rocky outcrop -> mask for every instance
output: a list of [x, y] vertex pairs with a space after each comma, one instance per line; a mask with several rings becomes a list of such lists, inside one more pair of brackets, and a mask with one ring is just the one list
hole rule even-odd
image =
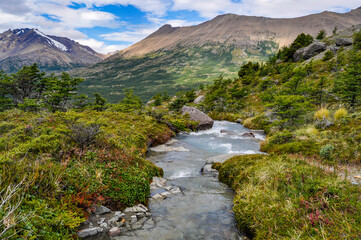
[[341, 46], [339, 47], [344, 46], [348, 46], [353, 44], [353, 40], [352, 39], [344, 38], [337, 38], [335, 44], [336, 42], [336, 46]]
[[326, 50], [327, 46], [325, 43], [320, 42], [316, 41], [317, 42], [314, 42], [310, 45], [306, 47], [300, 49], [296, 51], [293, 57], [293, 59], [296, 63], [297, 62], [301, 60], [305, 60], [309, 59]]
[[213, 119], [201, 111], [193, 107], [183, 106], [181, 110], [182, 115], [189, 114], [189, 116], [190, 120], [199, 122], [198, 127], [197, 125], [197, 130], [205, 130], [213, 127]]

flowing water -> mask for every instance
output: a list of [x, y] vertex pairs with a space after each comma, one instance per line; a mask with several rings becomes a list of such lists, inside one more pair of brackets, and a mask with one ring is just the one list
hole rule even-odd
[[[239, 124], [223, 121], [216, 121], [212, 129], [195, 133], [185, 134], [180, 134], [174, 139], [178, 140], [171, 147], [184, 147], [190, 151], [184, 152], [174, 152], [152, 153], [148, 156], [148, 160], [153, 162], [164, 170], [164, 178], [170, 179], [166, 185], [174, 185], [182, 188], [183, 194], [174, 195], [161, 201], [151, 201], [149, 207], [153, 215], [153, 219], [155, 225], [130, 232], [125, 235], [112, 238], [115, 239], [122, 239], [181, 240], [187, 239], [191, 240], [202, 239], [231, 240], [236, 239], [240, 239], [240, 235], [237, 229], [232, 210], [234, 193], [229, 187], [224, 184], [219, 182], [217, 178], [211, 175], [201, 175], [201, 169], [205, 164], [207, 159], [214, 156], [230, 153], [243, 154], [250, 154], [259, 153], [259, 142], [237, 135], [232, 135], [221, 133], [220, 130], [226, 130], [241, 134], [249, 130]], [[261, 140], [264, 137], [255, 135]]]

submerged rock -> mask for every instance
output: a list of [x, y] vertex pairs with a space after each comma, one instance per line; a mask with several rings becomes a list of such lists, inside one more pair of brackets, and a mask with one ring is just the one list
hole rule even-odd
[[188, 152], [189, 150], [181, 146], [177, 147], [168, 146], [167, 144], [162, 144], [164, 145], [157, 145], [159, 146], [149, 148], [151, 151], [158, 152]]
[[193, 107], [183, 106], [181, 110], [181, 111], [183, 115], [188, 114], [189, 114], [190, 118], [190, 120], [199, 122], [197, 129], [198, 130], [205, 130], [213, 127], [213, 119], [201, 111]]
[[243, 133], [242, 136], [245, 137], [255, 138], [255, 134], [251, 132], [245, 132], [247, 133]]
[[250, 130], [250, 132], [256, 134], [265, 135], [265, 131], [263, 130]]

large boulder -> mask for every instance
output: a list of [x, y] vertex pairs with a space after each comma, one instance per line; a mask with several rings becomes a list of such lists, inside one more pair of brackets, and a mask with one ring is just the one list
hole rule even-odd
[[353, 44], [353, 40], [352, 39], [344, 38], [337, 38], [335, 44], [336, 42], [336, 46], [348, 46]]
[[305, 60], [309, 59], [326, 50], [327, 46], [325, 43], [320, 42], [316, 41], [317, 42], [314, 42], [310, 45], [301, 49], [297, 50], [293, 56], [293, 60], [296, 62], [302, 60], [302, 59]]
[[190, 118], [190, 120], [199, 122], [197, 129], [198, 130], [205, 130], [213, 127], [213, 119], [201, 111], [193, 107], [183, 106], [181, 110], [182, 115], [189, 114]]

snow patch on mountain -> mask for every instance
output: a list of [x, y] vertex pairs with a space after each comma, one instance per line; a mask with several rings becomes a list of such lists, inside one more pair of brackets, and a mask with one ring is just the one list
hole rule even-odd
[[68, 51], [68, 48], [64, 45], [57, 41], [49, 37], [40, 31], [36, 29], [34, 31], [41, 36], [47, 39], [49, 43], [62, 50], [63, 51]]

